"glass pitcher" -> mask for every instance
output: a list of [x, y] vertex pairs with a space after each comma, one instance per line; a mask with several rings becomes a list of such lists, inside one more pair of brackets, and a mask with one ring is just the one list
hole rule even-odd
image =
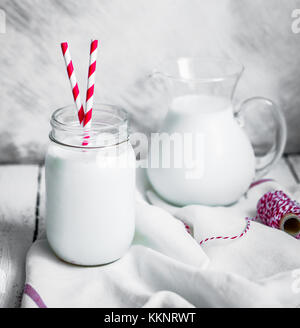
[[[191, 58], [186, 57], [166, 61], [151, 75], [152, 83], [163, 85], [164, 96], [168, 101], [168, 112], [160, 130], [160, 137], [159, 142], [151, 142], [149, 157], [148, 177], [153, 187], [160, 196], [171, 203], [182, 206], [190, 204], [221, 205], [228, 205], [237, 201], [248, 189], [254, 179], [267, 173], [282, 155], [286, 141], [286, 127], [283, 115], [278, 107], [271, 100], [261, 97], [253, 97], [242, 102], [236, 109], [233, 105], [233, 97], [238, 82], [244, 70], [244, 66], [231, 60]], [[256, 144], [256, 155], [248, 136], [243, 128], [244, 119], [250, 108], [263, 106], [265, 112], [271, 113], [269, 120], [273, 120], [273, 127], [266, 135], [272, 136], [271, 147], [263, 155]], [[164, 153], [168, 155], [167, 165], [163, 158]], [[192, 156], [187, 155], [188, 151], [192, 152]], [[259, 140], [263, 146], [265, 140]], [[178, 156], [184, 160], [178, 161]], [[163, 148], [167, 144], [169, 149]]]

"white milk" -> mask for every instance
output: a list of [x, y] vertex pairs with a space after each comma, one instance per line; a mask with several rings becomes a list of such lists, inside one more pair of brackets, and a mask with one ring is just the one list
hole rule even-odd
[[46, 180], [47, 192], [46, 196], [47, 238], [55, 253], [61, 258], [69, 262], [82, 265], [96, 265], [111, 262], [121, 257], [129, 247], [133, 238], [134, 230], [134, 201], [135, 179], [135, 159], [131, 144], [126, 143], [118, 147], [119, 154], [110, 153], [110, 150], [76, 150], [56, 145], [50, 146], [46, 159]]
[[[134, 235], [135, 181], [135, 155], [128, 138], [126, 113], [121, 109], [108, 105], [97, 105], [93, 110], [93, 120], [91, 129], [87, 134], [79, 125], [73, 106], [65, 107], [54, 112], [51, 120], [52, 130], [50, 134], [51, 140], [46, 157], [46, 228], [48, 241], [54, 252], [65, 261], [80, 265], [96, 265], [108, 263], [119, 259], [129, 248]], [[83, 136], [89, 135], [87, 147], [82, 147]]]
[[[250, 141], [233, 116], [233, 109], [228, 99], [207, 95], [189, 95], [175, 98], [160, 132], [187, 134], [193, 134], [193, 148], [194, 160], [193, 167], [174, 168], [174, 166], [170, 168], [148, 168], [148, 175], [151, 183], [157, 192], [169, 202], [179, 205], [197, 204], [216, 205], [226, 205], [237, 201], [242, 194], [246, 192], [254, 177], [255, 171], [255, 157]], [[155, 150], [149, 155], [153, 158], [160, 156], [159, 150]], [[175, 154], [184, 150], [179, 146], [175, 147]], [[195, 141], [198, 135], [199, 142]]]

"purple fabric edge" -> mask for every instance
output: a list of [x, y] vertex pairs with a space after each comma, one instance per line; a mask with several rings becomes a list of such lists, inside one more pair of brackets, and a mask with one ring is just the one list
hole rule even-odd
[[32, 299], [35, 304], [40, 308], [47, 308], [47, 307], [43, 301], [41, 297], [35, 289], [29, 284], [25, 284], [24, 288], [24, 292], [23, 293]]
[[252, 183], [249, 188], [250, 189], [254, 187], [263, 183], [268, 182], [274, 181], [274, 179], [260, 179], [262, 180], [258, 180]]

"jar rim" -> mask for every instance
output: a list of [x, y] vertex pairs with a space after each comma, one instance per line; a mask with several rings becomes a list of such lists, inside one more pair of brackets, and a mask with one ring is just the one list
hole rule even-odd
[[[95, 103], [94, 106], [93, 111], [98, 112], [102, 111], [103, 112], [107, 111], [111, 116], [116, 118], [120, 117], [120, 123], [112, 124], [105, 126], [95, 128], [99, 132], [104, 131], [108, 129], [114, 128], [118, 128], [120, 125], [128, 123], [128, 115], [126, 111], [120, 106], [103, 103]], [[58, 120], [57, 116], [64, 111], [70, 109], [74, 114], [74, 118], [76, 117], [76, 120], [78, 120], [76, 115], [75, 114], [77, 111], [75, 104], [64, 106], [54, 111], [51, 117], [50, 123], [53, 128], [61, 128], [79, 132], [82, 131], [82, 126], [78, 124], [76, 125], [71, 125]], [[92, 129], [95, 129], [94, 121], [92, 119]], [[112, 113], [114, 110], [115, 114]]]
[[[52, 114], [50, 123], [52, 127], [52, 130], [49, 135], [50, 140], [62, 146], [74, 148], [93, 149], [116, 146], [124, 142], [128, 141], [128, 116], [126, 111], [121, 107], [114, 105], [96, 103], [93, 108], [93, 118], [90, 127], [84, 128], [79, 123], [75, 104], [59, 108]], [[83, 141], [88, 135], [88, 143], [84, 144]]]

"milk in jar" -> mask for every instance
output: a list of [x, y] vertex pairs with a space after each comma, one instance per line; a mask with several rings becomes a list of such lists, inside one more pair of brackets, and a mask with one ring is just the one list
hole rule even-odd
[[[70, 263], [81, 265], [99, 265], [114, 261], [122, 257], [130, 246], [134, 233], [135, 156], [131, 145], [128, 140], [127, 119], [124, 111], [113, 106], [99, 105], [93, 111], [93, 117], [91, 129], [86, 133], [76, 120], [75, 109], [71, 106], [57, 110], [53, 115], [51, 120], [52, 130], [50, 134], [51, 140], [46, 157], [46, 224], [47, 238], [51, 247], [58, 257]], [[84, 137], [88, 140], [88, 145], [82, 146]]]

